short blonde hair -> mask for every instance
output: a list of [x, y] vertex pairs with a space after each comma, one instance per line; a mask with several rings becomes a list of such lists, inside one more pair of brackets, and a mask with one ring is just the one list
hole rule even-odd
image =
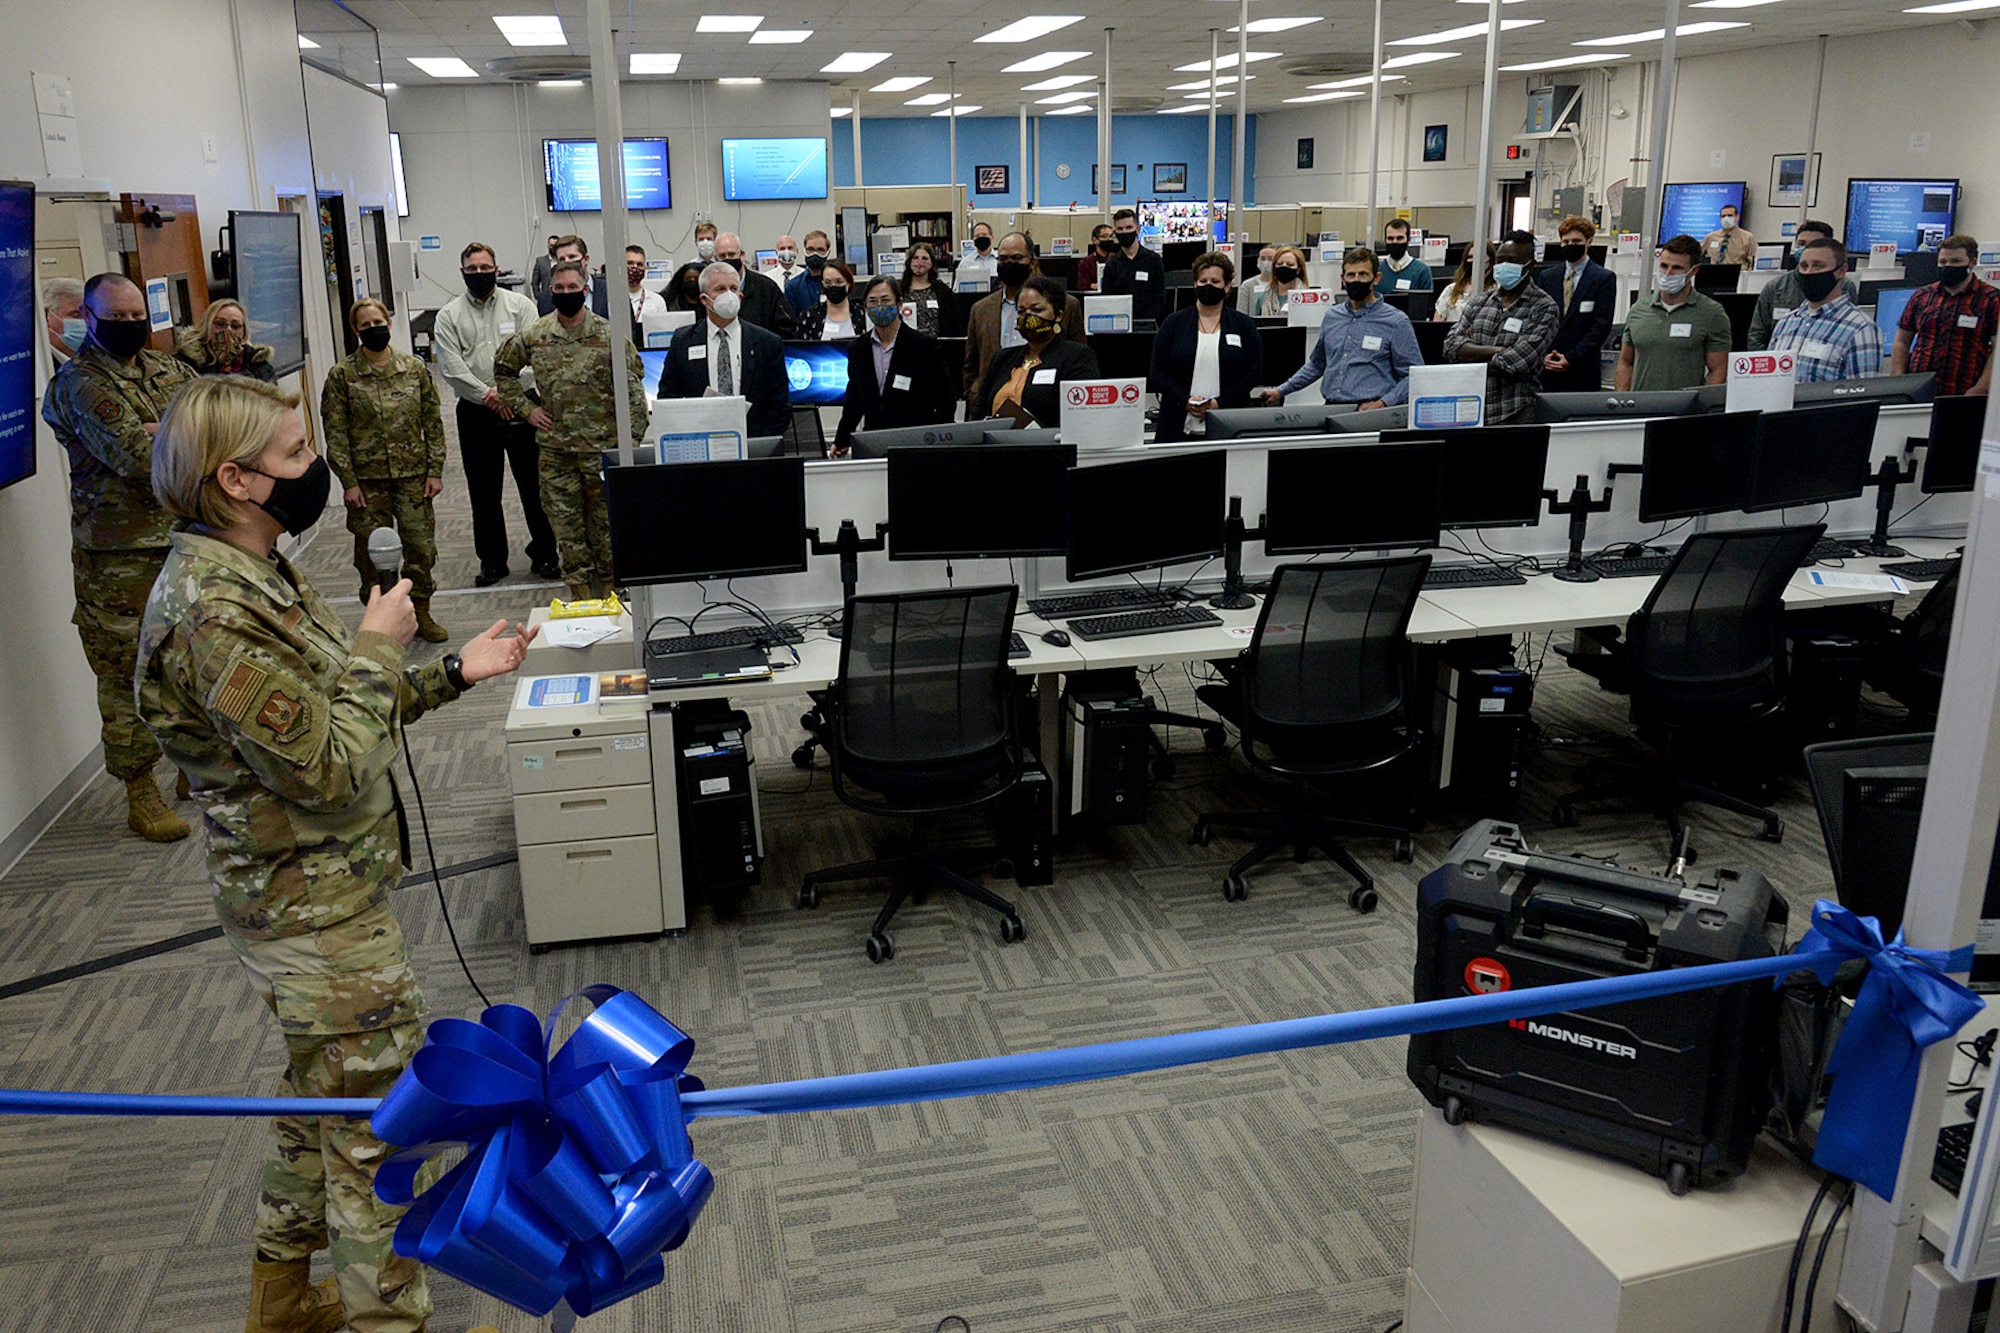
[[381, 312], [385, 322], [393, 322], [392, 314], [384, 302], [374, 297], [363, 297], [353, 302], [348, 313], [348, 324], [351, 332], [358, 332], [358, 317], [365, 308], [373, 307]]
[[1233, 260], [1227, 255], [1216, 251], [1203, 253], [1194, 262], [1190, 271], [1197, 280], [1205, 269], [1218, 268], [1223, 272], [1226, 286], [1234, 285], [1235, 271]]
[[229, 527], [237, 518], [236, 504], [211, 483], [223, 463], [247, 464], [269, 445], [287, 413], [299, 405], [296, 393], [243, 375], [200, 377], [177, 390], [161, 415], [152, 450], [152, 487], [161, 506], [174, 517], [214, 529]]
[[249, 320], [245, 309], [239, 302], [233, 299], [224, 298], [211, 302], [206, 308], [200, 320], [199, 329], [204, 342], [212, 344], [213, 324], [221, 310], [234, 308], [241, 317], [245, 326], [244, 335], [247, 342]]

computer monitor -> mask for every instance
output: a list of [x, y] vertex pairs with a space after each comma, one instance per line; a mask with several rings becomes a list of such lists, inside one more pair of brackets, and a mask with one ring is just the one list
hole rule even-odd
[[645, 390], [650, 395], [656, 395], [663, 374], [669, 349], [637, 349], [645, 375]]
[[1406, 406], [1395, 406], [1363, 411], [1356, 411], [1333, 416], [1327, 421], [1325, 429], [1331, 434], [1378, 433], [1382, 431], [1402, 429], [1408, 424], [1408, 410]]
[[1694, 276], [1696, 289], [1706, 293], [1733, 293], [1737, 290], [1740, 279], [1744, 271], [1739, 265], [1732, 263], [1704, 263], [1697, 266]]
[[1155, 332], [1095, 332], [1088, 335], [1087, 342], [1097, 359], [1100, 379], [1148, 378], [1150, 374], [1152, 349], [1156, 336]]
[[786, 437], [782, 435], [772, 436], [753, 437], [745, 442], [744, 457], [751, 459], [763, 459], [784, 456], [786, 452]]
[[1391, 292], [1383, 294], [1383, 299], [1393, 307], [1401, 311], [1412, 321], [1429, 321], [1434, 313], [1438, 293], [1434, 291]]
[[1900, 320], [1911, 298], [1919, 288], [1887, 286], [1874, 295], [1875, 319], [1885, 348], [1892, 347], [1898, 332]]
[[1312, 405], [1214, 409], [1208, 413], [1205, 440], [1213, 442], [1324, 433], [1331, 418], [1354, 412], [1355, 404]]
[[1694, 388], [1637, 392], [1605, 390], [1541, 394], [1536, 402], [1539, 421], [1554, 423], [1588, 420], [1685, 415], [1698, 409], [1697, 392]]
[[1827, 503], [1859, 497], [1867, 485], [1880, 403], [1852, 402], [1761, 414], [1758, 420], [1749, 482], [1742, 507], [1747, 512], [1762, 512], [1802, 505]]
[[1989, 397], [1968, 395], [1943, 397], [1934, 400], [1920, 487], [1925, 494], [1968, 492], [1975, 488], [1981, 441]]
[[[1893, 939], [1903, 924], [1928, 776], [1928, 762], [1850, 767], [1842, 772], [1841, 857], [1836, 884], [1839, 903], [1853, 912], [1878, 919], [1884, 938]], [[1988, 874], [1980, 915], [1985, 920], [2000, 914], [2000, 841], [1988, 857]], [[1975, 989], [1990, 990], [1996, 978], [1995, 955], [1982, 947], [1975, 958], [1969, 980]]]
[[1649, 420], [1644, 425], [1643, 468], [1638, 514], [1642, 522], [1661, 522], [1741, 509], [1748, 484], [1759, 412], [1737, 412], [1710, 416], [1672, 417]]
[[1935, 376], [1929, 372], [1920, 374], [1886, 375], [1826, 382], [1798, 384], [1794, 393], [1794, 406], [1845, 401], [1875, 401], [1887, 406], [1929, 403], [1935, 395]]
[[1717, 291], [1710, 294], [1723, 308], [1729, 319], [1731, 330], [1731, 350], [1746, 350], [1749, 330], [1760, 293], [1741, 291]]
[[1080, 256], [1075, 255], [1061, 256], [1045, 254], [1038, 257], [1038, 267], [1042, 276], [1049, 277], [1057, 281], [1067, 290], [1074, 290], [1077, 284], [1077, 269]]
[[605, 474], [614, 581], [620, 585], [643, 585], [799, 572], [807, 568], [804, 459], [784, 458], [607, 468]]
[[1227, 454], [1222, 450], [1176, 451], [1158, 457], [1069, 469], [1067, 476], [1066, 578], [1078, 581], [1217, 557], [1223, 553]]
[[1014, 428], [1012, 418], [986, 418], [963, 422], [857, 431], [853, 434], [850, 457], [858, 459], [882, 459], [893, 449], [924, 445], [974, 445], [984, 443], [989, 432]]
[[892, 450], [887, 461], [888, 557], [893, 560], [1003, 558], [1063, 555], [1067, 548], [1065, 493], [1068, 470], [1076, 465], [1076, 448], [1068, 445], [1004, 443], [974, 446], [909, 447]]
[[1271, 385], [1280, 385], [1305, 365], [1310, 339], [1317, 337], [1317, 331], [1301, 326], [1260, 326], [1258, 332], [1263, 355], [1263, 381]]
[[1445, 341], [1454, 325], [1450, 322], [1427, 319], [1411, 323], [1425, 365], [1439, 365], [1448, 363], [1444, 353]]
[[1442, 522], [1445, 446], [1435, 439], [1394, 444], [1364, 444], [1272, 449], [1267, 458], [1267, 494], [1263, 528], [1265, 550], [1270, 555], [1310, 554], [1324, 552], [1437, 546]]
[[840, 405], [844, 403], [848, 376], [847, 349], [843, 344], [825, 341], [787, 340], [783, 346], [784, 366], [789, 385], [792, 406]]
[[1551, 429], [1546, 425], [1516, 425], [1468, 429], [1438, 430], [1407, 429], [1382, 432], [1383, 444], [1417, 440], [1442, 440], [1444, 448], [1442, 527], [1449, 530], [1509, 527], [1533, 527], [1541, 521]]
[[1933, 249], [1954, 230], [1959, 193], [1958, 178], [1908, 179], [1876, 178], [1849, 178], [1843, 240], [1849, 254], [1867, 255], [1875, 243], [1894, 243], [1899, 253], [1922, 249]]
[[1720, 211], [1725, 206], [1735, 206], [1741, 219], [1745, 203], [1746, 181], [1724, 182], [1668, 182], [1664, 188], [1659, 236], [1663, 240], [1683, 233], [1700, 239], [1718, 228]]
[[991, 425], [989, 420], [982, 439], [984, 444], [1047, 444], [1051, 445], [1061, 443], [1060, 428], [1007, 426], [999, 427]]

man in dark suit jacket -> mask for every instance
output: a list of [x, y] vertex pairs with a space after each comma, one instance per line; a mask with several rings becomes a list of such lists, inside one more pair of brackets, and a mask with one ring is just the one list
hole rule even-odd
[[1535, 280], [1557, 303], [1562, 315], [1554, 347], [1545, 356], [1542, 377], [1543, 392], [1592, 392], [1602, 387], [1601, 351], [1610, 333], [1616, 301], [1616, 280], [1611, 271], [1589, 259], [1587, 250], [1597, 228], [1588, 219], [1572, 215], [1561, 222], [1558, 234], [1564, 262], [1541, 269]]
[[[584, 266], [589, 284], [591, 309], [599, 316], [609, 318], [608, 288], [603, 275], [590, 269], [587, 244], [575, 234], [556, 238], [554, 257], [555, 263], [576, 262]], [[538, 315], [545, 316], [555, 313], [552, 298], [546, 286], [537, 296]]]
[[733, 267], [717, 261], [701, 271], [703, 318], [673, 334], [656, 394], [661, 398], [703, 397], [727, 362], [726, 383], [717, 384], [719, 390], [748, 398], [747, 429], [751, 437], [782, 435], [790, 422], [789, 385], [784, 363], [783, 342], [777, 335], [744, 320], [739, 276]]
[[[975, 398], [992, 358], [1005, 346], [1011, 346], [1023, 341], [1013, 330], [1016, 303], [1023, 285], [1040, 271], [1025, 234], [1012, 231], [1001, 238], [995, 248], [997, 258], [996, 289], [973, 305], [967, 321], [967, 341], [963, 372], [963, 397], [969, 405]], [[1074, 295], [1066, 295], [1061, 340], [1086, 345], [1084, 317], [1081, 304]]]
[[794, 313], [780, 286], [769, 278], [744, 266], [742, 241], [735, 233], [719, 233], [716, 238], [715, 258], [736, 268], [741, 278], [742, 318], [749, 323], [770, 331], [782, 339], [796, 337], [797, 325]]
[[1141, 244], [1137, 214], [1133, 209], [1123, 208], [1114, 213], [1112, 222], [1116, 249], [1100, 269], [1099, 292], [1105, 295], [1128, 295], [1132, 297], [1134, 320], [1162, 321], [1172, 312], [1172, 301], [1166, 294], [1166, 271], [1162, 256]]
[[[845, 457], [856, 429], [877, 430], [951, 422], [955, 412], [956, 398], [936, 341], [900, 319], [900, 291], [896, 279], [878, 275], [866, 282], [863, 303], [868, 333], [852, 340], [848, 348], [848, 379], [843, 408], [830, 456]], [[884, 311], [888, 323], [876, 323], [876, 310]]]

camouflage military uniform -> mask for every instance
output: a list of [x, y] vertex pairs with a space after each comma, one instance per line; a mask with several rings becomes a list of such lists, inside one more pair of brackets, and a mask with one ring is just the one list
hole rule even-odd
[[425, 478], [443, 476], [446, 454], [439, 395], [429, 367], [415, 357], [390, 348], [388, 364], [376, 368], [359, 350], [330, 369], [320, 397], [328, 463], [343, 489], [360, 487], [365, 501], [360, 509], [346, 508], [346, 525], [354, 537], [354, 561], [364, 589], [375, 586], [375, 569], [366, 552], [368, 535], [378, 527], [391, 526], [403, 536], [403, 574], [410, 579], [412, 598], [425, 601], [433, 595], [436, 542], [433, 502], [424, 493]]
[[[539, 432], [539, 469], [542, 504], [556, 536], [565, 578], [575, 595], [600, 595], [611, 583], [611, 553], [600, 454], [616, 447], [607, 321], [586, 308], [576, 329], [563, 329], [557, 315], [544, 316], [502, 343], [495, 357], [494, 384], [503, 401], [522, 417], [533, 408], [519, 374], [531, 366], [540, 403], [554, 419], [551, 429]], [[643, 368], [635, 349], [627, 343], [627, 370], [633, 442], [643, 442], [649, 423]]]
[[133, 711], [131, 691], [139, 620], [167, 550], [170, 519], [154, 498], [151, 481], [152, 437], [144, 427], [157, 421], [175, 389], [197, 375], [173, 357], [146, 349], [130, 367], [88, 341], [51, 379], [41, 413], [69, 456], [76, 608], [72, 616], [97, 683], [106, 769], [123, 781], [150, 772], [161, 752]]
[[[388, 897], [402, 870], [391, 767], [400, 725], [457, 696], [439, 663], [405, 671], [403, 648], [376, 632], [348, 636], [334, 612], [280, 555], [262, 559], [218, 538], [178, 529], [139, 635], [136, 695], [139, 713], [190, 780], [207, 827], [209, 871], [221, 926], [279, 1024], [289, 1053], [284, 1092], [309, 1097], [371, 1097], [385, 1093], [419, 1043], [422, 1001]], [[402, 1210], [381, 1204], [371, 1189], [375, 1169], [387, 1151], [362, 1118], [278, 1119], [278, 1155], [265, 1169], [256, 1223], [257, 1247], [266, 1259], [297, 1259], [329, 1245], [348, 1322], [357, 1333], [405, 1333], [422, 1328], [430, 1305], [422, 1266], [393, 1254], [390, 1237]]]

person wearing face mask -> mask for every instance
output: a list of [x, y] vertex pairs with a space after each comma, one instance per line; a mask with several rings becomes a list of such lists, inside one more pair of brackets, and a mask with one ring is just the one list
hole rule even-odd
[[48, 383], [41, 413], [68, 457], [76, 606], [72, 617], [96, 681], [105, 767], [127, 789], [128, 827], [148, 840], [166, 842], [188, 836], [189, 826], [166, 806], [151, 774], [161, 751], [133, 710], [132, 685], [139, 617], [168, 552], [170, 519], [152, 494], [151, 475], [154, 436], [161, 414], [176, 391], [199, 378], [184, 362], [148, 346], [152, 331], [144, 292], [124, 275], [103, 272], [84, 284], [85, 341]]
[[784, 283], [784, 297], [795, 318], [801, 318], [820, 305], [822, 276], [831, 256], [831, 238], [823, 231], [815, 230], [807, 233], [803, 249], [802, 270]]
[[662, 292], [668, 312], [692, 312], [699, 316], [702, 312], [699, 275], [706, 265], [698, 261], [691, 261], [680, 266], [668, 281]]
[[1974, 271], [1980, 245], [1972, 235], [1954, 234], [1940, 243], [1937, 260], [1939, 281], [1913, 293], [1900, 319], [1890, 355], [1890, 374], [1935, 373], [1937, 395], [1987, 394], [1992, 380], [1996, 330], [2000, 328], [2000, 291], [1982, 281]]
[[[592, 311], [601, 317], [609, 318], [610, 310], [607, 287], [601, 276], [591, 271], [587, 244], [580, 236], [568, 235], [558, 239], [556, 257], [558, 264], [569, 263], [577, 265], [585, 275], [588, 304]], [[555, 310], [551, 289], [545, 289], [537, 301], [538, 316], [548, 316]]]
[[773, 250], [778, 264], [769, 273], [782, 288], [787, 287], [792, 279], [805, 271], [805, 265], [796, 239], [788, 234], [779, 237]]
[[[171, 551], [133, 634], [136, 711], [191, 782], [204, 821], [211, 902], [246, 980], [278, 1020], [287, 1061], [280, 1088], [291, 1097], [375, 1098], [387, 1093], [421, 1043], [424, 1004], [391, 900], [407, 863], [392, 772], [403, 725], [520, 666], [536, 631], [498, 621], [459, 650], [420, 667], [406, 664], [417, 625], [407, 580], [371, 592], [354, 633], [277, 547], [280, 536], [310, 528], [328, 498], [330, 469], [309, 447], [292, 393], [241, 378], [208, 378], [180, 392], [161, 420], [149, 481], [174, 523]], [[373, 1186], [388, 1150], [362, 1117], [283, 1116], [273, 1123], [279, 1152], [264, 1166], [255, 1215], [249, 1333], [327, 1333], [338, 1328], [421, 1330], [432, 1312], [424, 1267], [396, 1252], [391, 1236], [406, 1208], [383, 1203]], [[313, 1251], [329, 1250], [333, 1276], [311, 1283]]]
[[[601, 452], [616, 447], [616, 409], [607, 320], [586, 308], [585, 271], [580, 263], [559, 263], [550, 281], [555, 311], [503, 341], [494, 359], [494, 377], [502, 402], [538, 430], [540, 495], [552, 529], [571, 598], [601, 598], [611, 590], [612, 572], [608, 515], [601, 473]], [[649, 424], [643, 367], [635, 347], [625, 344], [628, 427], [633, 443], [643, 443]], [[532, 401], [522, 375], [532, 372], [535, 397]]]
[[487, 588], [510, 575], [510, 546], [502, 501], [505, 477], [510, 470], [529, 534], [525, 552], [535, 577], [552, 581], [560, 577], [555, 538], [540, 501], [539, 454], [533, 427], [504, 403], [495, 385], [493, 365], [501, 343], [537, 319], [533, 303], [522, 294], [497, 286], [498, 262], [490, 245], [474, 240], [461, 251], [461, 279], [466, 291], [446, 304], [434, 318], [433, 359], [454, 394], [457, 435], [472, 519], [473, 543], [480, 567], [474, 585]]
[[[1747, 350], [1764, 350], [1768, 348], [1771, 335], [1777, 321], [1804, 303], [1795, 270], [1797, 256], [1811, 240], [1834, 237], [1834, 229], [1828, 222], [1809, 220], [1798, 225], [1794, 240], [1794, 251], [1787, 261], [1794, 266], [1771, 278], [1759, 292], [1746, 338]], [[1859, 299], [1859, 285], [1851, 275], [1842, 284], [1848, 295]]]
[[797, 337], [797, 319], [782, 290], [776, 282], [746, 266], [740, 237], [733, 233], [723, 232], [716, 237], [715, 261], [728, 264], [738, 272], [741, 282], [742, 318], [749, 323], [768, 330], [785, 339]]
[[1684, 235], [1671, 238], [1659, 249], [1653, 294], [1634, 303], [1628, 313], [1614, 380], [1617, 391], [1647, 391], [1689, 388], [1725, 382], [1733, 331], [1722, 304], [1696, 290], [1693, 273], [1701, 260], [1701, 247], [1692, 237]]
[[446, 452], [439, 397], [430, 369], [420, 360], [390, 346], [390, 315], [384, 303], [365, 297], [351, 306], [348, 321], [361, 346], [329, 370], [320, 396], [326, 460], [342, 489], [348, 530], [354, 536], [354, 561], [364, 603], [377, 578], [368, 550], [369, 535], [378, 527], [391, 527], [401, 536], [419, 634], [428, 642], [443, 642], [449, 635], [429, 614], [435, 587], [436, 532], [433, 500], [441, 491]]
[[1101, 268], [1098, 287], [1104, 295], [1128, 295], [1132, 297], [1132, 316], [1135, 321], [1161, 321], [1171, 312], [1171, 299], [1167, 294], [1165, 265], [1161, 255], [1140, 243], [1137, 213], [1129, 207], [1114, 212], [1112, 223], [1116, 248]]
[[938, 255], [929, 243], [918, 242], [911, 245], [906, 254], [904, 270], [898, 286], [902, 303], [910, 307], [913, 326], [929, 337], [962, 336], [962, 325], [958, 303], [938, 279]]
[[560, 236], [551, 234], [546, 241], [546, 253], [536, 259], [531, 272], [528, 297], [537, 302], [547, 290], [549, 277], [556, 261], [556, 251]]
[[1837, 381], [1877, 375], [1881, 369], [1883, 348], [1879, 325], [1841, 287], [1847, 271], [1845, 246], [1829, 237], [1813, 241], [1801, 250], [1796, 270], [1805, 303], [1775, 324], [1768, 351], [1793, 353], [1796, 359], [1795, 379], [1800, 383]]
[[1097, 290], [1101, 277], [1101, 269], [1117, 251], [1117, 245], [1112, 228], [1107, 224], [1098, 224], [1091, 229], [1089, 246], [1077, 259], [1075, 290], [1089, 292]]
[[1541, 385], [1544, 392], [1595, 391], [1602, 387], [1601, 354], [1610, 333], [1616, 297], [1616, 280], [1611, 271], [1589, 258], [1589, 246], [1597, 231], [1594, 223], [1581, 216], [1564, 217], [1557, 230], [1563, 263], [1542, 270], [1535, 276], [1539, 286], [1557, 302], [1562, 315], [1554, 347], [1545, 358]]
[[1269, 280], [1264, 286], [1258, 305], [1251, 313], [1260, 318], [1281, 318], [1287, 315], [1292, 297], [1309, 286], [1304, 252], [1297, 247], [1283, 246], [1274, 251]]
[[1496, 243], [1488, 242], [1483, 250], [1482, 277], [1475, 279], [1473, 273], [1473, 249], [1468, 245], [1454, 273], [1453, 279], [1437, 297], [1432, 316], [1434, 322], [1455, 323], [1472, 297], [1482, 291], [1492, 291], [1494, 284], [1492, 273]]
[[1097, 359], [1087, 345], [1065, 339], [1067, 319], [1063, 312], [1073, 303], [1056, 280], [1038, 275], [1026, 279], [1018, 295], [1017, 330], [1022, 341], [994, 355], [973, 398], [969, 420], [1008, 415], [1024, 426], [1054, 427], [1060, 425], [1061, 384], [1069, 381], [1099, 378]]
[[701, 271], [704, 317], [689, 327], [678, 330], [670, 344], [657, 389], [657, 397], [743, 396], [747, 401], [747, 428], [751, 437], [782, 435], [791, 420], [789, 385], [784, 363], [782, 340], [769, 331], [747, 321], [741, 289], [742, 277], [733, 267], [717, 261]]
[[667, 317], [668, 309], [664, 296], [646, 287], [647, 259], [643, 247], [632, 245], [625, 248], [626, 297], [631, 315], [632, 340], [642, 348], [664, 347], [672, 331]]
[[1527, 419], [1532, 416], [1546, 354], [1553, 346], [1561, 314], [1555, 301], [1531, 281], [1534, 250], [1532, 236], [1516, 231], [1498, 248], [1494, 267], [1495, 289], [1472, 299], [1444, 341], [1444, 360], [1457, 363], [1485, 362], [1488, 367], [1485, 424], [1494, 425]]
[[1254, 319], [1227, 304], [1234, 273], [1233, 260], [1213, 251], [1196, 259], [1193, 265], [1195, 304], [1174, 313], [1164, 321], [1154, 341], [1148, 386], [1160, 396], [1154, 440], [1162, 443], [1206, 435], [1206, 413], [1215, 408], [1246, 407], [1263, 371], [1262, 343]]
[[1263, 245], [1258, 253], [1255, 272], [1237, 287], [1236, 307], [1246, 314], [1257, 315], [1261, 307], [1263, 294], [1271, 285], [1277, 250], [1273, 245]]
[[1384, 254], [1378, 279], [1378, 294], [1421, 292], [1434, 290], [1434, 276], [1426, 263], [1412, 253], [1411, 225], [1407, 219], [1393, 218], [1383, 225]]
[[175, 355], [202, 375], [240, 374], [270, 382], [276, 381], [271, 348], [248, 341], [249, 322], [244, 308], [234, 300], [224, 299], [211, 302], [196, 325], [177, 327], [175, 331]]
[[[1019, 328], [1019, 302], [1024, 285], [1039, 272], [1026, 234], [1012, 231], [1001, 237], [996, 247], [996, 290], [973, 304], [967, 319], [967, 341], [963, 366], [963, 394], [969, 405], [974, 399], [996, 354], [1021, 344], [1024, 340]], [[1062, 330], [1060, 339], [1081, 344], [1085, 341], [1082, 307], [1076, 296], [1064, 294], [1056, 303]]]
[[1709, 263], [1737, 266], [1747, 271], [1755, 268], [1757, 245], [1756, 237], [1739, 225], [1739, 211], [1733, 206], [1725, 205], [1719, 212], [1719, 227], [1703, 238], [1700, 246]]
[[716, 251], [717, 226], [712, 222], [704, 221], [696, 224], [694, 229], [695, 261], [704, 266], [713, 261]]
[[957, 403], [936, 340], [910, 325], [900, 317], [903, 298], [895, 279], [878, 274], [862, 284], [858, 298], [868, 331], [849, 345], [847, 390], [829, 457], [847, 457], [854, 432], [936, 424], [951, 421]]
[[42, 286], [41, 294], [47, 340], [51, 358], [51, 373], [69, 360], [87, 336], [87, 328], [83, 315], [83, 282], [66, 276], [47, 279]]
[[861, 319], [853, 308], [852, 297], [856, 289], [856, 277], [852, 268], [842, 260], [832, 260], [825, 266], [820, 277], [822, 302], [801, 315], [795, 338], [808, 341], [831, 341], [849, 339], [861, 331]]
[[1378, 257], [1366, 246], [1348, 248], [1342, 262], [1342, 284], [1347, 300], [1334, 305], [1322, 319], [1319, 335], [1304, 365], [1280, 386], [1263, 390], [1258, 397], [1269, 406], [1283, 403], [1288, 395], [1317, 380], [1325, 403], [1355, 403], [1365, 410], [1407, 403], [1410, 368], [1424, 363], [1409, 316], [1377, 295]]
[[972, 254], [961, 256], [956, 271], [956, 291], [965, 292], [989, 290], [998, 275], [998, 245], [994, 238], [992, 228], [984, 222], [977, 222], [970, 228]]

